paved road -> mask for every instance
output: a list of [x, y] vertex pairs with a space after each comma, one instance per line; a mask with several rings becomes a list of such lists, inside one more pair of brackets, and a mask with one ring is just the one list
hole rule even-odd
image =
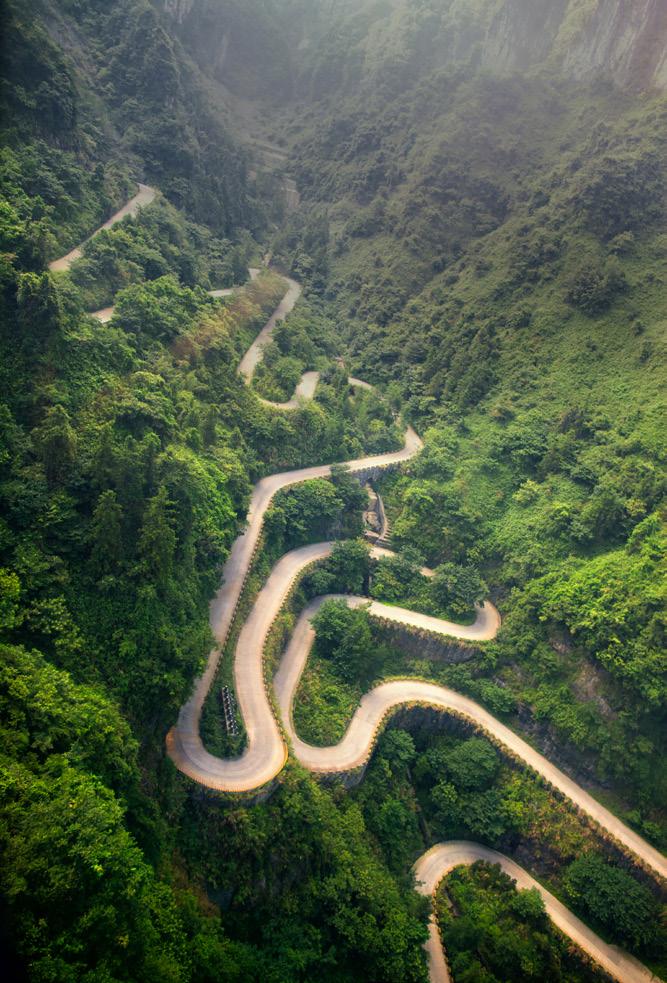
[[[466, 841], [452, 841], [434, 846], [417, 861], [414, 868], [417, 890], [425, 896], [433, 896], [442, 878], [457, 866], [473, 864], [477, 859], [499, 865], [516, 883], [518, 889], [536, 888], [543, 899], [547, 913], [557, 928], [565, 934], [585, 953], [591, 957], [614, 979], [624, 983], [648, 983], [659, 979], [638, 961], [617, 947], [606, 943], [574, 915], [555, 897], [511, 859], [484, 846]], [[429, 926], [429, 940], [426, 945], [431, 983], [450, 983], [451, 979], [435, 918], [432, 914]]]
[[[275, 565], [240, 633], [235, 652], [234, 676], [237, 696], [248, 736], [248, 748], [239, 758], [224, 760], [207, 753], [199, 734], [200, 713], [218, 667], [219, 648], [210, 653], [207, 666], [167, 737], [168, 753], [179, 769], [205, 786], [224, 791], [250, 792], [268, 783], [283, 767], [288, 751], [276, 721], [264, 683], [263, 654], [265, 639], [293, 583], [308, 565], [330, 554], [333, 543], [320, 543], [287, 553]], [[341, 743], [329, 748], [314, 748], [299, 740], [292, 723], [292, 703], [315, 635], [310, 620], [324, 599], [315, 600], [300, 616], [274, 682], [279, 708], [297, 757], [314, 772], [333, 773], [360, 767], [367, 759], [382, 721], [393, 707], [412, 703], [432, 705], [465, 716], [542, 775], [661, 876], [667, 877], [666, 859], [502, 723], [470, 699], [444, 687], [409, 679], [383, 683], [364, 696]], [[432, 894], [438, 882], [451, 867], [483, 858], [498, 862], [523, 886], [538, 886], [554, 922], [617, 979], [631, 983], [654, 979], [642, 965], [601, 940], [511, 860], [475, 844], [450, 843], [435, 847], [421, 858], [415, 869], [422, 893]], [[265, 513], [276, 493], [285, 487], [331, 474], [329, 464], [265, 477], [253, 489], [245, 532], [237, 538], [223, 571], [223, 583], [210, 605], [210, 625], [220, 648], [224, 644], [257, 546]], [[498, 613], [489, 602], [478, 608], [474, 625], [461, 626], [360, 597], [345, 597], [352, 607], [367, 603], [373, 616], [463, 639], [480, 640], [494, 637], [501, 623]], [[248, 385], [276, 323], [292, 310], [301, 292], [298, 282], [288, 279], [288, 291], [240, 363], [239, 372]], [[408, 426], [402, 450], [346, 463], [353, 472], [386, 467], [411, 458], [422, 448], [421, 439]], [[431, 921], [428, 947], [432, 982], [450, 980], [436, 925]], [[139, 184], [139, 193], [100, 228], [108, 228], [154, 199], [155, 190]], [[291, 401], [273, 406], [291, 409], [299, 399], [313, 397], [319, 373], [305, 373]], [[66, 270], [82, 254], [79, 247], [49, 265], [53, 271]], [[102, 321], [111, 319], [113, 307], [94, 313]], [[369, 384], [350, 378], [351, 385], [366, 389]], [[387, 555], [387, 550], [375, 549], [376, 556]]]
[[82, 249], [86, 242], [101, 231], [112, 227], [128, 215], [135, 216], [139, 210], [152, 202], [156, 196], [156, 190], [146, 185], [139, 183], [139, 192], [109, 219], [86, 239], [82, 245], [74, 249], [64, 256], [49, 263], [49, 269], [54, 272], [68, 271], [73, 262], [82, 257]]
[[263, 356], [263, 348], [269, 342], [276, 323], [286, 317], [294, 307], [301, 293], [301, 286], [295, 281], [289, 278], [285, 278], [289, 288], [281, 301], [242, 359], [238, 369], [239, 373], [247, 383], [251, 382], [256, 368]]
[[[423, 703], [464, 715], [540, 774], [658, 874], [667, 878], [667, 861], [663, 856], [521, 738], [474, 701], [445, 687], [410, 679], [385, 683], [364, 696], [342, 741], [333, 748], [309, 748], [294, 735], [289, 707], [312, 640], [307, 619], [302, 618], [285, 655], [287, 669], [281, 666], [276, 683], [284, 722], [304, 764], [318, 773], [344, 771], [363, 764], [371, 750], [377, 729], [390, 709], [406, 703]], [[223, 761], [205, 751], [199, 735], [199, 722], [203, 703], [214, 678], [219, 658], [218, 649], [211, 653], [204, 675], [197, 681], [193, 695], [180, 712], [178, 721], [167, 737], [169, 754], [181, 770], [203, 784], [221, 790], [248, 791], [258, 788], [281, 769], [286, 751], [264, 689], [262, 666], [262, 642], [295, 577], [313, 560], [327, 555], [331, 544], [318, 544], [286, 555], [276, 564], [240, 635], [235, 655], [235, 679], [239, 704], [248, 731], [248, 748], [239, 760]], [[265, 477], [253, 489], [246, 530], [236, 541], [223, 571], [223, 583], [211, 604], [210, 624], [219, 646], [224, 644], [259, 538], [264, 514], [277, 490], [330, 473], [330, 467], [325, 465]], [[407, 610], [373, 602], [371, 610], [391, 620], [469, 640], [493, 637], [501, 622], [493, 605], [485, 605], [473, 626], [454, 626]], [[266, 340], [277, 320], [293, 307], [301, 288], [290, 280], [287, 293], [238, 369], [248, 384], [261, 357], [260, 337]], [[412, 428], [407, 428], [401, 451], [348, 462], [352, 472], [387, 466], [410, 459], [423, 445]], [[292, 673], [290, 687], [283, 683], [283, 674]]]
[[[274, 680], [274, 689], [281, 716], [296, 756], [303, 765], [316, 773], [329, 774], [355, 769], [366, 762], [379, 728], [390, 709], [408, 702], [406, 695], [410, 680], [400, 681], [391, 689], [392, 683], [380, 685], [364, 696], [342, 741], [337, 745], [325, 748], [308, 745], [297, 736], [293, 721], [293, 706], [299, 683], [315, 638], [312, 620], [324, 602], [331, 599], [343, 600], [352, 608], [367, 606], [370, 616], [449, 637], [480, 641], [495, 637], [500, 625], [500, 615], [490, 601], [478, 607], [475, 621], [472, 625], [464, 626], [359, 596], [349, 595], [328, 595], [314, 599], [308, 604], [298, 619]], [[304, 567], [311, 561], [309, 556], [299, 562], [300, 549], [290, 555]], [[387, 556], [388, 550], [372, 547], [371, 556]], [[331, 545], [324, 542], [319, 559], [327, 556]], [[426, 685], [415, 680], [419, 687]], [[256, 603], [263, 603], [260, 596]]]
[[[293, 584], [307, 566], [331, 553], [333, 543], [320, 543], [287, 553], [277, 562], [241, 630], [235, 651], [234, 676], [236, 691], [248, 738], [247, 750], [238, 758], [223, 760], [207, 752], [198, 733], [202, 707], [214, 679], [220, 655], [219, 648], [210, 653], [206, 669], [167, 737], [168, 753], [180, 770], [202, 784], [222, 791], [252, 792], [279, 774], [287, 758], [287, 748], [275, 718], [264, 683], [263, 654], [266, 637]], [[444, 687], [409, 679], [383, 683], [364, 696], [341, 743], [330, 748], [314, 748], [300, 740], [291, 721], [293, 700], [314, 639], [311, 619], [325, 599], [317, 598], [301, 614], [273, 684], [283, 722], [298, 759], [313, 772], [332, 773], [358, 768], [366, 762], [381, 724], [392, 708], [409, 703], [428, 704], [467, 717], [543, 776], [660, 875], [667, 876], [666, 859], [529, 745], [470, 699]], [[629, 983], [655, 979], [639, 962], [603, 942], [513, 861], [476, 844], [452, 843], [436, 846], [419, 860], [414, 871], [422, 894], [432, 894], [440, 879], [454, 866], [483, 858], [500, 863], [521, 887], [538, 886], [552, 921], [615, 978]], [[210, 625], [220, 648], [224, 644], [260, 537], [264, 514], [279, 489], [331, 474], [329, 464], [264, 477], [253, 489], [246, 530], [235, 542], [223, 572], [223, 583], [210, 605]], [[500, 616], [490, 602], [478, 607], [474, 624], [463, 626], [361, 597], [345, 597], [350, 606], [368, 604], [371, 615], [408, 626], [468, 640], [492, 639], [500, 627]], [[276, 323], [292, 310], [302, 291], [298, 283], [288, 280], [288, 291], [242, 360], [238, 371], [249, 385]], [[408, 426], [402, 450], [346, 463], [353, 472], [409, 460], [423, 445], [414, 430]], [[428, 948], [432, 983], [449, 980], [447, 965], [434, 919], [430, 920]], [[154, 200], [155, 190], [140, 184], [138, 194], [100, 228], [107, 228]], [[276, 406], [287, 410], [314, 394], [320, 374], [305, 372], [291, 401]], [[82, 253], [77, 248], [49, 266], [53, 270], [66, 270]], [[94, 313], [102, 321], [111, 319], [113, 307]], [[363, 380], [349, 379], [352, 386], [370, 388]], [[375, 547], [375, 556], [386, 556], [389, 551]], [[212, 291], [213, 296], [224, 296], [230, 291]], [[259, 271], [252, 269], [249, 273], [254, 280]], [[424, 567], [426, 577], [434, 572]]]
[[[115, 307], [110, 306], [99, 310], [91, 312], [91, 316], [103, 323], [110, 321], [113, 316]], [[208, 295], [214, 298], [224, 298], [230, 296], [239, 290], [242, 285], [232, 287], [216, 289], [207, 291]], [[251, 280], [255, 279], [260, 270], [249, 269], [250, 277]], [[72, 257], [73, 253], [68, 255]], [[73, 257], [75, 259], [80, 257]]]
[[312, 399], [318, 384], [320, 376], [319, 371], [307, 371], [302, 375], [300, 380], [296, 387], [293, 395], [288, 401], [282, 402], [271, 401], [256, 394], [260, 402], [265, 405], [280, 410], [291, 410], [297, 408], [301, 401], [305, 399]]
[[[286, 293], [266, 324], [262, 329], [245, 354], [237, 370], [248, 386], [251, 383], [257, 366], [262, 361], [264, 348], [270, 343], [273, 332], [278, 321], [285, 319], [293, 309], [303, 290], [298, 282], [288, 277], [283, 277], [288, 287]], [[271, 401], [260, 396], [256, 397], [265, 405], [280, 410], [291, 410], [297, 408], [301, 400], [313, 398], [321, 374], [316, 371], [309, 371], [304, 373], [296, 387], [293, 395], [288, 401], [282, 402]], [[349, 383], [353, 388], [364, 389], [372, 389], [371, 384], [350, 376]]]
[[[205, 750], [199, 734], [199, 724], [202, 707], [214, 678], [219, 658], [219, 650], [211, 652], [205, 673], [198, 681], [193, 695], [181, 710], [177, 724], [168, 735], [167, 744], [170, 757], [184, 773], [208, 787], [226, 791], [251, 792], [273, 779], [283, 767], [287, 753], [264, 685], [263, 652], [267, 636], [291, 586], [309, 565], [328, 556], [334, 543], [325, 542], [304, 547], [286, 554], [277, 563], [259, 594], [250, 614], [241, 631], [235, 650], [234, 679], [237, 698], [248, 736], [248, 749], [237, 759], [219, 759]], [[255, 548], [261, 527], [261, 518], [278, 488], [314, 477], [325, 477], [330, 468], [322, 467], [276, 476], [262, 489], [262, 481], [256, 487], [248, 530], [236, 542], [224, 570], [224, 582], [211, 606], [209, 623], [221, 647], [226, 638], [240, 591], [241, 577]], [[306, 615], [300, 619], [276, 679], [276, 690], [284, 721], [291, 719], [282, 706], [290, 706], [312, 641], [312, 628]], [[441, 634], [456, 635], [465, 630], [467, 638], [492, 637], [501, 619], [490, 604], [480, 610], [475, 625], [463, 627], [372, 602], [371, 613], [412, 624], [414, 618], [422, 619], [419, 624]], [[375, 736], [353, 733], [351, 742], [355, 759], [350, 765], [338, 759], [338, 749], [308, 749], [332, 757], [333, 767], [296, 752], [302, 763], [314, 770], [333, 772], [356, 765], [366, 758]], [[378, 464], [392, 464], [396, 454], [349, 463], [352, 470], [366, 468], [370, 460]], [[365, 597], [347, 598], [354, 605], [369, 603]], [[298, 741], [289, 722], [286, 729], [294, 742]], [[298, 643], [302, 637], [309, 637], [308, 646]], [[310, 614], [323, 602], [320, 598]], [[285, 482], [278, 485], [275, 478]]]
[[235, 287], [231, 287], [227, 288], [223, 288], [208, 291], [209, 296], [216, 298], [221, 298], [231, 296], [237, 288]]
[[[321, 374], [317, 371], [308, 371], [303, 373], [299, 382], [295, 388], [294, 394], [288, 401], [282, 402], [271, 401], [256, 394], [260, 402], [265, 405], [278, 410], [292, 410], [298, 407], [301, 401], [305, 399], [313, 399]], [[371, 385], [349, 376], [348, 383], [351, 388], [358, 389], [373, 389]]]
[[[383, 683], [364, 695], [341, 742], [328, 748], [315, 748], [300, 740], [293, 727], [292, 703], [314, 639], [311, 620], [323, 601], [317, 598], [303, 612], [297, 623], [274, 681], [276, 695], [282, 718], [298, 759], [311, 771], [328, 774], [360, 767], [367, 759], [382, 721], [392, 709], [408, 703], [434, 706], [467, 718], [543, 777], [661, 876], [667, 878], [667, 861], [663, 855], [644, 840], [529, 744], [473, 700], [449, 688], [415, 679], [397, 680]], [[482, 640], [494, 637], [500, 625], [500, 615], [489, 602], [478, 610], [475, 624], [468, 626], [460, 626], [396, 607], [372, 601], [369, 609], [371, 614], [396, 622], [467, 640]], [[292, 576], [300, 551], [293, 551], [289, 565]], [[369, 603], [367, 599], [355, 597], [347, 599], [352, 606]], [[268, 598], [261, 592], [256, 604], [267, 603]], [[302, 569], [310, 560], [304, 555]], [[326, 555], [327, 544], [322, 544], [322, 552]]]
[[[219, 647], [210, 653], [205, 672], [196, 683], [193, 694], [181, 709], [177, 723], [167, 736], [168, 752], [181, 771], [202, 784], [215, 789], [242, 792], [252, 791], [273, 778], [284, 764], [286, 752], [264, 687], [262, 663], [263, 640], [280, 608], [293, 580], [310, 562], [328, 555], [332, 544], [318, 544], [285, 555], [274, 568], [241, 632], [236, 647], [234, 673], [237, 698], [248, 736], [248, 746], [241, 758], [230, 760], [216, 758], [205, 750], [199, 734], [199, 721], [206, 696], [214, 680], [220, 654]], [[223, 570], [223, 582], [210, 606], [210, 626], [220, 649], [226, 639], [240, 595], [258, 543], [265, 513], [276, 493], [283, 488], [309, 480], [329, 476], [331, 469], [328, 464], [270, 476], [260, 480], [253, 489], [245, 532], [236, 540]], [[413, 428], [407, 427], [403, 449], [346, 463], [352, 472], [385, 467], [410, 459], [423, 446]]]

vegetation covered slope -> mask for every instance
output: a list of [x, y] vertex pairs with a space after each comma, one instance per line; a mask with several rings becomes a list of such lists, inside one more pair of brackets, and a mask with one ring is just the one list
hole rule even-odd
[[[291, 123], [296, 141], [292, 156], [309, 213], [277, 236], [276, 251], [341, 311], [358, 373], [383, 383], [426, 436], [427, 450], [402, 478], [385, 487], [397, 544], [414, 547], [430, 565], [447, 562], [481, 571], [506, 619], [491, 662], [470, 666], [461, 683], [477, 695], [482, 679], [504, 687], [513, 719], [595, 781], [623, 793], [625, 814], [654, 837], [665, 806], [666, 778], [656, 767], [664, 732], [664, 515], [665, 255], [667, 105], [661, 93], [628, 91], [600, 81], [574, 84], [547, 65], [522, 75], [481, 71], [460, 47], [458, 63], [422, 58], [417, 34], [403, 32], [400, 19], [382, 18], [382, 36], [358, 15], [328, 36], [343, 65], [350, 63], [350, 32], [364, 51], [353, 82], [304, 98], [299, 119]], [[396, 71], [392, 39], [402, 52], [402, 68]]]
[[[661, 959], [654, 902], [629, 872], [600, 873], [604, 847], [527, 778], [483, 762], [495, 753], [422, 734], [417, 758], [408, 735], [389, 736], [357, 794], [325, 789], [294, 769], [268, 804], [222, 809], [197, 799], [163, 759], [163, 739], [210, 646], [206, 606], [246, 507], [250, 483], [262, 473], [341, 457], [392, 439], [391, 420], [382, 403], [349, 401], [341, 370], [329, 371], [317, 400], [288, 417], [265, 411], [236, 379], [234, 367], [282, 288], [268, 276], [225, 307], [209, 299], [204, 290], [236, 279], [266, 221], [240, 151], [228, 138], [206, 52], [191, 60], [202, 33], [186, 36], [186, 3], [36, 1], [4, 5], [0, 338], [0, 623], [3, 645], [0, 691], [3, 739], [0, 833], [3, 939], [15, 977], [37, 981], [250, 980], [424, 980], [425, 911], [410, 885], [409, 865], [434, 836], [471, 835], [520, 851], [558, 883], [585, 846], [604, 894], [611, 879], [615, 901], [633, 891], [633, 921], [619, 917], [602, 927], [652, 960]], [[308, 209], [275, 242], [277, 254], [310, 286], [309, 304], [276, 338], [260, 388], [283, 399], [300, 368], [321, 368], [347, 344], [364, 376], [377, 379], [428, 434], [427, 451], [413, 471], [385, 489], [397, 537], [429, 558], [483, 571], [506, 615], [507, 634], [484, 660], [453, 671], [447, 682], [472, 692], [558, 754], [566, 737], [577, 747], [576, 767], [621, 786], [641, 832], [658, 840], [659, 620], [656, 585], [661, 559], [657, 389], [661, 378], [662, 144], [664, 113], [661, 103], [543, 78], [487, 82], [462, 48], [462, 69], [421, 57], [425, 5], [400, 5], [378, 33], [385, 5], [343, 8], [370, 57], [361, 58], [342, 19], [332, 32], [328, 6], [310, 10], [311, 48], [293, 43], [299, 4], [272, 7], [267, 29], [253, 31], [266, 3], [235, 11], [258, 74], [252, 91], [299, 97], [274, 124], [301, 142], [294, 158]], [[80, 241], [129, 196], [142, 176], [170, 200], [94, 242], [69, 277], [46, 274], [46, 261]], [[307, 493], [279, 504], [272, 532], [319, 537], [319, 503]], [[117, 316], [102, 326], [84, 312], [114, 299]], [[569, 877], [573, 899], [592, 869], [582, 864]], [[599, 896], [589, 891], [578, 910], [595, 921]], [[547, 939], [538, 954], [553, 963], [559, 947]], [[623, 204], [619, 229], [599, 224]], [[518, 929], [511, 955], [530, 947]]]
[[[242, 153], [228, 144], [176, 43], [163, 33], [152, 7], [139, 3], [113, 8], [84, 4], [6, 8], [3, 110], [0, 468], [0, 620], [3, 639], [1, 690], [3, 743], [0, 824], [3, 942], [12, 977], [46, 981], [268, 979], [272, 968], [252, 942], [228, 942], [216, 908], [191, 886], [201, 878], [201, 864], [186, 875], [175, 851], [182, 795], [162, 763], [164, 738], [210, 646], [206, 608], [231, 540], [238, 533], [252, 478], [267, 470], [335, 458], [347, 441], [359, 447], [361, 433], [336, 386], [326, 388], [330, 398], [286, 418], [269, 414], [236, 378], [236, 362], [284, 291], [282, 281], [267, 274], [225, 305], [206, 296], [204, 288], [239, 279], [260, 218], [246, 190]], [[83, 238], [132, 192], [137, 175], [155, 181], [168, 197], [191, 208], [189, 219], [163, 202], [91, 243], [68, 277], [46, 273], [46, 261]], [[404, 959], [415, 958], [423, 929], [410, 910], [416, 903], [369, 857], [381, 887], [368, 886], [380, 924], [386, 914], [405, 920]], [[117, 309], [109, 325], [93, 321], [84, 311], [112, 299]], [[323, 834], [344, 836], [338, 812], [329, 805]], [[362, 829], [356, 829], [356, 851], [369, 853]]]
[[179, 44], [163, 27], [159, 13], [147, 0], [126, 0], [112, 6], [92, 0], [68, 0], [64, 3], [36, 0], [21, 4], [8, 0], [3, 5], [3, 66], [2, 111], [5, 151], [20, 177], [22, 189], [56, 211], [58, 247], [71, 247], [123, 198], [127, 186], [118, 183], [130, 173], [155, 184], [178, 207], [187, 208], [192, 217], [227, 235], [240, 227], [257, 230], [264, 222], [263, 206], [256, 201], [248, 180], [245, 152], [232, 144], [222, 118], [225, 112]]

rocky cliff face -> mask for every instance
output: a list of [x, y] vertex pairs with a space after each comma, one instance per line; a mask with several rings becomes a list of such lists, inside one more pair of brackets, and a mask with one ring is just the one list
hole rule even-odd
[[563, 67], [576, 75], [598, 70], [606, 70], [622, 85], [667, 89], [667, 0], [598, 0], [597, 8], [578, 38], [563, 54]]
[[[161, 5], [198, 61], [233, 89], [243, 88], [248, 95], [263, 90], [288, 94], [290, 80], [302, 68], [304, 51], [328, 46], [332, 33], [350, 39], [346, 49], [334, 52], [335, 59], [376, 65], [402, 48], [403, 56], [417, 61], [424, 70], [472, 61], [483, 69], [498, 73], [535, 71], [543, 67], [575, 79], [609, 78], [624, 88], [667, 88], [667, 0], [428, 0], [416, 8], [412, 0], [359, 0], [351, 5], [344, 1], [333, 6], [323, 0], [244, 0], [154, 0]], [[426, 29], [415, 45], [420, 20]]]
[[249, 98], [273, 95], [279, 97], [289, 94], [291, 69], [289, 46], [283, 36], [280, 1], [273, 3], [260, 0], [153, 0], [161, 5], [171, 21], [174, 30], [203, 70], [227, 86], [230, 91]]
[[585, 79], [601, 76], [609, 77], [622, 87], [667, 89], [667, 0], [507, 0], [490, 24], [484, 41], [482, 61], [487, 67], [503, 69], [524, 69], [542, 64], [558, 69], [569, 77]]

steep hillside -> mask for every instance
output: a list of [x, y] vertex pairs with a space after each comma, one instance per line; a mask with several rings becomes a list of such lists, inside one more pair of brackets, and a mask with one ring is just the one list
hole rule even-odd
[[392, 4], [342, 7], [291, 5], [283, 30], [293, 38], [294, 99], [275, 131], [293, 142], [291, 161], [306, 207], [275, 239], [275, 254], [333, 305], [341, 318], [356, 372], [384, 384], [427, 436], [427, 453], [407, 477], [386, 488], [397, 542], [418, 549], [422, 559], [480, 568], [507, 616], [495, 663], [450, 676], [477, 696], [489, 681], [505, 690], [514, 719], [620, 798], [617, 805], [654, 836], [664, 809], [667, 781], [647, 764], [662, 746], [664, 715], [664, 596], [655, 582], [665, 549], [659, 533], [665, 489], [662, 431], [665, 376], [665, 260], [667, 104], [660, 91], [659, 58], [647, 77], [647, 38], [664, 38], [660, 5], [550, 4], [544, 31], [523, 4]]
[[249, 4], [233, 0], [155, 0], [175, 22], [178, 33], [201, 65], [236, 92], [281, 103], [291, 95], [302, 99], [339, 98], [371, 76], [394, 90], [433, 71], [469, 66], [497, 74], [554, 70], [566, 78], [584, 80], [602, 76], [628, 88], [667, 87], [667, 12], [661, 0], [469, 0], [422, 0], [418, 3], [401, 0], [343, 0], [334, 4], [324, 0], [255, 0]]
[[[28, 0], [4, 0], [0, 196], [0, 934], [11, 978], [30, 983], [266, 983], [424, 982], [427, 905], [414, 889], [412, 863], [439, 839], [474, 839], [516, 858], [594, 928], [664, 975], [667, 945], [658, 884], [604, 833], [462, 720], [420, 708], [395, 720], [380, 737], [359, 787], [328, 786], [290, 759], [268, 801], [223, 800], [175, 771], [164, 742], [212, 647], [208, 604], [246, 516], [252, 483], [273, 472], [394, 450], [400, 413], [424, 437], [424, 451], [379, 483], [398, 556], [370, 564], [363, 543], [346, 544], [295, 589], [271, 630], [265, 661], [276, 660], [307, 596], [365, 588], [378, 600], [471, 622], [475, 603], [489, 596], [503, 615], [500, 633], [473, 646], [401, 644], [363, 609], [323, 606], [295, 720], [313, 744], [338, 740], [362, 694], [381, 679], [398, 675], [450, 687], [514, 730], [655, 846], [667, 844], [665, 741], [665, 448], [667, 201], [666, 8], [661, 0]], [[444, 885], [457, 906], [439, 901], [447, 944], [462, 978], [590, 981], [598, 976], [548, 925], [541, 902], [482, 868]], [[277, 559], [294, 546], [359, 535], [365, 492], [340, 470], [275, 497], [241, 598], [236, 632]], [[268, 269], [230, 298], [209, 295], [244, 280], [265, 249], [305, 287], [299, 306], [275, 331], [251, 388], [238, 376], [238, 363], [284, 292], [284, 280]], [[209, 753], [237, 754], [243, 741], [220, 711], [220, 685], [234, 686], [229, 640], [201, 724]], [[90, 239], [67, 273], [49, 271], [48, 261], [81, 242], [135, 191], [138, 179], [156, 186], [148, 208]], [[304, 204], [284, 222], [277, 185], [246, 148], [259, 142], [298, 182]], [[288, 401], [303, 371], [320, 380], [311, 398], [285, 412], [264, 400]], [[377, 391], [348, 385], [348, 370], [377, 384]], [[112, 304], [109, 321], [87, 313]]]
[[290, 28], [301, 39], [294, 60], [298, 74], [314, 83], [320, 96], [324, 96], [327, 76], [337, 92], [372, 74], [390, 84], [390, 74], [405, 79], [433, 71], [467, 65], [496, 74], [554, 70], [566, 78], [581, 80], [602, 76], [626, 88], [667, 87], [667, 12], [660, 0], [475, 0], [471, 2], [428, 0], [416, 4], [398, 0], [330, 5], [324, 2], [315, 5], [294, 0], [288, 4]]
[[[78, 199], [90, 196], [89, 208], [100, 207], [100, 194], [108, 194], [110, 203], [117, 204], [125, 196], [128, 174], [155, 184], [176, 206], [188, 209], [192, 217], [227, 235], [240, 227], [259, 230], [266, 218], [248, 179], [245, 152], [233, 145], [223, 122], [224, 111], [176, 39], [170, 36], [149, 0], [126, 0], [109, 8], [92, 0], [70, 0], [63, 4], [42, 0], [21, 4], [8, 0], [4, 11], [2, 115], [5, 141], [27, 193], [58, 209], [65, 225], [76, 210], [83, 217]], [[59, 172], [69, 170], [70, 163], [78, 166], [80, 176], [74, 187], [63, 187]], [[59, 245], [77, 241], [78, 229], [67, 242], [63, 236]], [[117, 171], [125, 176], [125, 185], [118, 185]]]
[[172, 24], [172, 28], [203, 70], [223, 84], [234, 94], [246, 99], [258, 98], [276, 102], [290, 97], [293, 86], [293, 53], [291, 48], [292, 34], [284, 5], [262, 0], [158, 0], [155, 5], [163, 8]]
[[[245, 156], [231, 145], [188, 61], [146, 3], [114, 5], [88, 3], [11, 5], [5, 8], [2, 107], [0, 369], [0, 708], [2, 733], [0, 815], [0, 903], [5, 972], [12, 981], [197, 981], [269, 979], [276, 961], [240, 922], [233, 942], [203, 890], [205, 865], [217, 863], [215, 850], [184, 867], [179, 840], [186, 796], [164, 761], [164, 738], [211, 645], [206, 609], [247, 502], [250, 480], [262, 472], [337, 457], [342, 446], [360, 447], [363, 430], [343, 385], [322, 387], [324, 398], [287, 418], [265, 409], [235, 375], [238, 359], [283, 294], [283, 282], [267, 272], [229, 301], [210, 298], [206, 289], [244, 280], [258, 249], [251, 235], [263, 220], [245, 177]], [[351, 844], [372, 875], [367, 889], [378, 923], [403, 918], [405, 963], [417, 952], [423, 930], [412, 910], [418, 904], [373, 855], [362, 830], [346, 836], [344, 815], [323, 795], [320, 835]], [[152, 179], [168, 198], [191, 209], [186, 215], [160, 196], [142, 213], [91, 239], [69, 273], [49, 273], [47, 261], [86, 237], [135, 190], [137, 177]], [[103, 324], [85, 311], [113, 300], [114, 317]], [[337, 946], [342, 960], [346, 942], [333, 929], [326, 950]], [[328, 870], [337, 871], [337, 854], [329, 847]], [[312, 893], [320, 887], [311, 877], [302, 886]]]
[[[180, 36], [224, 85], [263, 95], [263, 131], [287, 147], [305, 206], [274, 239], [274, 254], [338, 312], [356, 371], [383, 384], [427, 436], [427, 452], [406, 477], [386, 487], [396, 540], [433, 564], [445, 561], [479, 568], [500, 601], [508, 623], [491, 666], [479, 664], [450, 677], [477, 697], [492, 682], [516, 722], [619, 798], [617, 806], [655, 837], [664, 812], [667, 781], [647, 764], [662, 746], [664, 714], [662, 594], [654, 586], [664, 547], [658, 531], [666, 483], [661, 431], [666, 358], [664, 296], [667, 120], [666, 85], [667, 10], [657, 2], [495, 2], [259, 3], [253, 6], [185, 1], [166, 5]], [[252, 45], [256, 79], [246, 83], [251, 61], [238, 73], [233, 60]], [[636, 600], [632, 614], [624, 608], [630, 594]]]

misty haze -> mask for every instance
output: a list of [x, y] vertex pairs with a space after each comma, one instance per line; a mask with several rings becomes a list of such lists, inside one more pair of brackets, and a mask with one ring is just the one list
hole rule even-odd
[[0, 830], [3, 978], [11, 983], [654, 983], [667, 979], [667, 452], [667, 0], [3, 0], [0, 108]]

